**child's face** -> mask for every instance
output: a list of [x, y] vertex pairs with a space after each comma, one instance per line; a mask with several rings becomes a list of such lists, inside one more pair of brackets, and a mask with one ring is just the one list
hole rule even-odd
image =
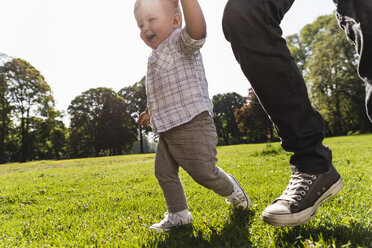
[[137, 24], [140, 29], [140, 36], [144, 43], [153, 49], [157, 48], [159, 44], [168, 38], [174, 30], [180, 26], [180, 15], [175, 13], [174, 14], [174, 9], [163, 0], [146, 0], [141, 2], [139, 6], [135, 11], [135, 16]]

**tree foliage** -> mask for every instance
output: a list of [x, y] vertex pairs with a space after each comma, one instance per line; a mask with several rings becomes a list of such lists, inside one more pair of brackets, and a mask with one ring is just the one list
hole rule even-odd
[[[147, 106], [147, 101], [145, 81], [145, 76], [140, 81], [131, 86], [126, 87], [120, 90], [119, 90], [118, 94], [124, 99], [125, 103], [128, 107], [128, 112], [129, 110], [130, 115], [136, 119], [138, 118], [140, 113], [144, 112]], [[148, 134], [151, 130], [149, 127], [147, 128], [137, 124], [137, 127], [140, 138], [139, 142], [140, 146], [140, 153], [145, 153], [145, 145], [144, 134]]]
[[230, 144], [236, 144], [240, 143], [241, 139], [241, 135], [238, 128], [237, 124], [235, 120], [234, 111], [240, 108], [244, 105], [244, 101], [242, 96], [234, 92], [230, 93], [213, 95], [212, 101], [213, 103], [214, 121], [219, 139], [219, 144], [229, 145]]
[[[68, 109], [70, 116], [70, 128], [66, 127], [62, 121], [63, 113], [54, 109], [54, 101], [51, 89], [41, 73], [29, 63], [21, 59], [14, 59], [0, 53], [0, 163], [12, 161], [24, 161], [42, 159], [53, 159], [123, 154], [135, 151], [144, 152], [153, 151], [154, 145], [149, 142], [148, 134], [151, 129], [144, 129], [135, 123], [135, 119], [146, 109], [147, 103], [145, 84], [145, 77], [136, 83], [117, 92], [107, 88], [99, 88], [87, 90], [73, 100]], [[358, 57], [353, 46], [348, 42], [332, 14], [320, 17], [314, 22], [305, 26], [300, 33], [286, 37], [289, 48], [305, 78], [308, 88], [309, 95], [314, 106], [324, 116], [327, 135], [343, 135], [349, 132], [370, 132], [372, 128], [365, 113], [364, 99], [365, 95], [364, 84], [357, 74]], [[236, 93], [219, 94], [212, 97], [214, 108], [214, 120], [220, 144], [225, 145], [246, 142], [266, 142], [268, 137], [273, 138], [274, 134], [272, 124], [260, 104], [251, 88], [247, 97], [243, 97]]]
[[273, 131], [273, 124], [264, 110], [261, 105], [252, 88], [249, 90], [248, 97], [244, 98], [246, 103], [242, 108], [236, 109], [234, 113], [236, 120], [239, 129], [242, 134], [247, 137], [247, 141], [252, 142], [265, 142], [274, 138]]
[[137, 140], [136, 128], [134, 120], [129, 114], [124, 99], [111, 89], [105, 88], [96, 88], [84, 92], [73, 100], [68, 108], [68, 112], [71, 117], [70, 132], [71, 152], [73, 157], [84, 157], [106, 155], [116, 155], [131, 151], [133, 143]]
[[[44, 122], [48, 117], [50, 111], [54, 111], [54, 100], [51, 91], [50, 86], [46, 83], [44, 78], [39, 71], [34, 68], [30, 63], [21, 59], [13, 59], [5, 64], [1, 68], [2, 75], [1, 80], [1, 98], [2, 124], [3, 126], [1, 134], [4, 138], [3, 142], [5, 147], [5, 136], [15, 135], [11, 138], [20, 142], [14, 145], [14, 141], [9, 141], [12, 145], [14, 149], [10, 158], [24, 162], [37, 158], [34, 147], [35, 141], [33, 135], [35, 129], [33, 125], [37, 122]], [[4, 151], [2, 154], [2, 161], [5, 161], [7, 156]], [[19, 131], [9, 130], [12, 123], [12, 128]], [[45, 143], [45, 140], [38, 140], [42, 143]]]
[[327, 135], [343, 135], [350, 131], [356, 131], [367, 132], [369, 123], [365, 113], [364, 99], [365, 95], [364, 84], [357, 74], [357, 69], [358, 57], [355, 52], [354, 48], [347, 40], [338, 25], [334, 15], [320, 16], [314, 23], [306, 25], [301, 31], [299, 35], [294, 35], [287, 37], [287, 41], [298, 66], [305, 76], [309, 92], [310, 97], [314, 106], [323, 116], [327, 125]]
[[0, 130], [0, 163], [5, 163], [6, 161], [6, 157], [5, 140], [8, 135], [8, 127], [10, 123], [10, 104], [7, 98], [8, 92], [7, 86], [4, 75], [0, 72], [0, 125], [1, 123]]

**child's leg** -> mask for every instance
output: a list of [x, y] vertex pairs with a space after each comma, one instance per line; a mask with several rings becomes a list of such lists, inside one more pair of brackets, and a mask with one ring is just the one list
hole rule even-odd
[[213, 190], [218, 194], [225, 197], [230, 195], [233, 192], [234, 186], [232, 182], [224, 171], [216, 166], [217, 160], [216, 156], [217, 154], [216, 148], [217, 136], [212, 117], [210, 116], [208, 112], [203, 112], [192, 120], [184, 125], [174, 128], [164, 133], [164, 139], [168, 145], [168, 149], [173, 158], [195, 181], [203, 186]]
[[184, 210], [188, 208], [184, 191], [182, 183], [178, 175], [179, 167], [178, 165], [169, 152], [167, 143], [165, 141], [162, 134], [160, 134], [158, 146], [155, 161], [155, 174], [162, 189], [167, 204], [168, 212], [175, 213]]

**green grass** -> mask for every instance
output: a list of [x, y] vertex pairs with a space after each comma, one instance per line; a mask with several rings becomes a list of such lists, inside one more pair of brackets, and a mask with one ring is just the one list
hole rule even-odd
[[292, 228], [276, 227], [265, 224], [262, 220], [261, 213], [268, 204], [282, 193], [288, 182], [290, 174], [288, 163], [289, 154], [281, 150], [278, 143], [218, 147], [219, 166], [236, 177], [250, 196], [253, 203], [251, 210], [247, 212], [238, 212], [226, 205], [223, 198], [197, 184], [182, 170], [180, 174], [184, 184], [190, 210], [195, 220], [192, 226], [184, 227], [168, 233], [155, 233], [148, 230], [150, 225], [161, 220], [166, 209], [161, 190], [153, 174], [153, 154], [55, 161], [45, 161], [0, 165], [0, 247], [372, 247], [371, 217], [372, 189], [372, 135], [358, 135], [325, 139], [325, 144], [333, 149], [334, 165], [343, 177], [345, 185], [342, 191], [319, 208], [316, 217], [305, 225]]

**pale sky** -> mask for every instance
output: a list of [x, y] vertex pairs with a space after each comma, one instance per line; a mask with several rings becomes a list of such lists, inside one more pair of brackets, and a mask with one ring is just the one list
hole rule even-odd
[[[138, 81], [146, 74], [147, 57], [152, 51], [141, 41], [133, 13], [134, 0], [0, 0], [0, 53], [4, 53], [10, 56], [23, 59], [31, 63], [45, 78], [47, 83], [51, 86], [56, 103], [56, 109], [66, 111], [70, 103], [74, 98], [90, 88], [103, 87], [111, 88], [117, 91]], [[250, 86], [234, 58], [229, 44], [224, 38], [221, 25], [223, 10], [227, 0], [199, 0], [207, 22], [207, 40], [201, 51], [203, 56], [206, 73], [209, 84], [210, 97], [219, 93], [236, 92], [242, 95], [246, 95]], [[311, 23], [319, 16], [331, 14], [335, 7], [332, 0], [296, 0], [294, 4], [283, 20], [282, 27], [284, 36], [296, 33], [305, 25]]]

